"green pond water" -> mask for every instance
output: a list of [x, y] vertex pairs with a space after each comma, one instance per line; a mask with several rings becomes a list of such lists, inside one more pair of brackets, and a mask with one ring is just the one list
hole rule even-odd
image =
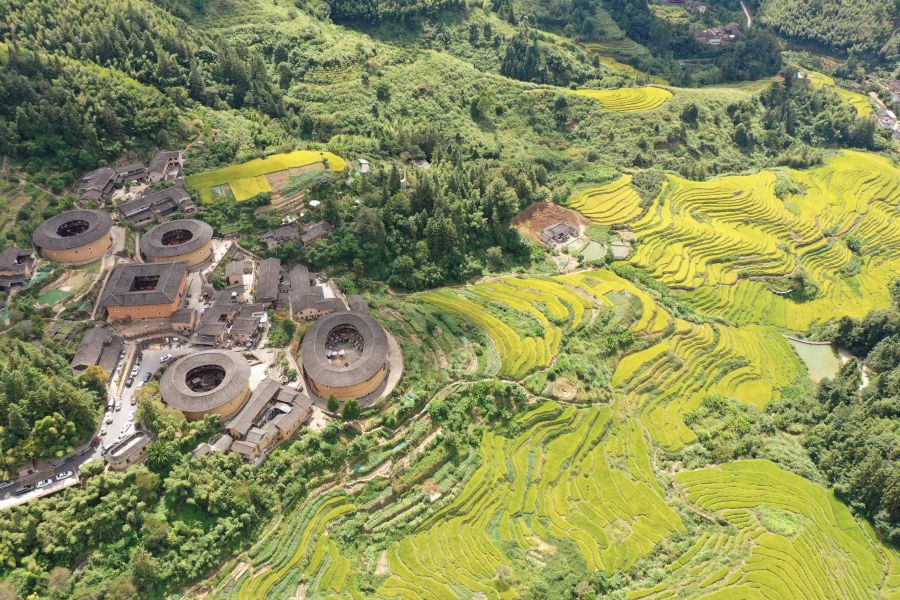
[[840, 368], [842, 363], [840, 356], [833, 346], [825, 344], [812, 344], [790, 339], [788, 339], [788, 343], [793, 347], [806, 365], [812, 379], [817, 382], [824, 378], [832, 378], [836, 375]]

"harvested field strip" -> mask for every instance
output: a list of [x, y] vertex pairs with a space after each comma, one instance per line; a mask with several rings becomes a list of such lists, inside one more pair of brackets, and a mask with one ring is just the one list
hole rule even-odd
[[530, 428], [511, 440], [487, 432], [480, 447], [482, 464], [456, 498], [425, 521], [416, 534], [392, 545], [388, 553], [392, 574], [379, 591], [381, 595], [408, 597], [403, 590], [426, 589], [425, 597], [446, 598], [468, 597], [481, 591], [491, 598], [517, 597], [515, 590], [499, 594], [491, 582], [499, 567], [517, 564], [497, 543], [495, 536], [503, 540], [506, 551], [521, 557], [556, 538], [572, 540], [590, 569], [602, 569], [608, 573], [628, 568], [669, 534], [682, 528], [681, 519], [665, 503], [649, 462], [649, 451], [640, 428], [633, 423], [619, 427], [611, 419], [613, 411], [609, 406], [578, 409], [547, 403], [519, 420], [533, 423]]
[[617, 112], [642, 112], [656, 109], [666, 103], [673, 95], [669, 90], [658, 87], [640, 87], [636, 88], [624, 88], [608, 90], [578, 89], [573, 93], [588, 97], [598, 101], [604, 109]]
[[294, 168], [323, 163], [323, 159], [328, 161], [329, 169], [334, 172], [343, 171], [346, 165], [343, 159], [329, 152], [309, 151], [296, 151], [288, 153], [273, 155], [263, 159], [257, 159], [244, 163], [188, 176], [184, 179], [188, 186], [197, 190], [202, 201], [207, 204], [213, 202], [211, 188], [219, 186], [230, 185], [236, 201], [242, 201], [251, 198], [258, 193], [271, 190], [264, 175]]
[[[678, 473], [675, 481], [683, 487], [689, 500], [736, 529], [725, 528], [710, 539], [717, 539], [716, 547], [730, 549], [705, 556], [700, 551], [701, 539], [673, 564], [670, 570], [677, 579], [665, 588], [683, 597], [722, 598], [746, 597], [770, 599], [811, 598], [857, 599], [877, 597], [889, 556], [876, 547], [844, 505], [823, 488], [764, 460], [735, 461], [718, 467]], [[660, 598], [661, 588], [650, 588], [630, 593], [629, 598]], [[766, 518], [759, 516], [774, 512], [779, 515], [781, 529], [768, 527]]]
[[604, 186], [584, 189], [571, 196], [566, 202], [567, 206], [578, 211], [593, 222], [602, 225], [609, 226], [627, 223], [639, 217], [643, 212], [640, 206], [641, 200], [637, 193], [630, 185], [632, 179], [630, 175], [625, 175], [617, 180]]

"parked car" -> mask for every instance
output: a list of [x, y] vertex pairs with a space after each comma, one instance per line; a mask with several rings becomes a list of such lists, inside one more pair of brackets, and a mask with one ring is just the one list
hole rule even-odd
[[135, 417], [135, 411], [131, 411], [128, 416], [127, 420], [129, 421], [127, 422], [133, 422]]
[[173, 354], [168, 353], [166, 354], [160, 358], [160, 364], [164, 364], [166, 363], [173, 358]]
[[57, 480], [62, 480], [72, 476], [74, 472], [70, 470], [66, 470], [57, 474], [56, 477]]
[[126, 381], [125, 383], [126, 387], [132, 387], [133, 383], [134, 383], [134, 379], [133, 377], [129, 377]]
[[130, 399], [130, 403], [133, 407], [134, 406], [137, 404], [137, 398], [135, 394], [132, 394], [132, 395]]
[[112, 413], [108, 412], [107, 412], [105, 416], [104, 422], [107, 424], [111, 424], [113, 421], [113, 417]]
[[35, 486], [32, 484], [27, 484], [18, 489], [13, 493], [16, 495], [20, 495], [28, 492], [34, 489]]
[[131, 377], [136, 377], [140, 370], [140, 366], [136, 364], [132, 369], [131, 372]]
[[145, 383], [149, 382], [152, 378], [153, 377], [153, 373], [147, 373], [143, 381]]
[[120, 411], [122, 407], [122, 403], [121, 401], [117, 401], [114, 408], [116, 411]]
[[35, 486], [39, 488], [44, 487], [51, 484], [52, 480], [48, 478], [49, 479], [44, 479], [39, 481]]
[[108, 429], [105, 425], [101, 427], [100, 433], [103, 437], [104, 436], [108, 433]]
[[115, 399], [114, 397], [110, 397], [107, 406], [107, 410], [111, 412], [114, 408], [115, 404]]

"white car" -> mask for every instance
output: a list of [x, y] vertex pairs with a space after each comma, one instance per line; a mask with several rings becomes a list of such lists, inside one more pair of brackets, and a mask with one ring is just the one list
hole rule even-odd
[[73, 471], [69, 470], [61, 472], [56, 476], [57, 481], [58, 480], [62, 480], [72, 476], [73, 475]]
[[164, 364], [166, 363], [173, 358], [172, 354], [168, 353], [163, 356], [159, 359], [160, 364]]
[[122, 408], [122, 403], [121, 401], [117, 401], [115, 404], [115, 407], [114, 407], [116, 411], [120, 411]]
[[36, 487], [41, 488], [39, 487], [44, 487], [51, 484], [53, 480], [49, 479], [43, 479], [36, 484]]
[[137, 365], [135, 365], [131, 371], [131, 377], [136, 377], [140, 370], [140, 367]]
[[101, 436], [105, 436], [108, 432], [108, 429], [105, 425], [101, 428], [100, 433]]
[[128, 416], [127, 420], [129, 421], [127, 422], [133, 422], [135, 417], [135, 411], [131, 411]]
[[113, 421], [113, 417], [112, 413], [108, 412], [107, 412], [104, 419], [106, 424], [111, 424]]

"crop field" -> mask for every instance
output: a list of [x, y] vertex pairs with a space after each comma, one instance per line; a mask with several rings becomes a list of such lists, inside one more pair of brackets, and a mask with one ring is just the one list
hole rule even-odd
[[346, 165], [343, 159], [329, 152], [309, 151], [297, 151], [273, 155], [263, 159], [257, 159], [244, 163], [188, 176], [185, 180], [189, 187], [198, 190], [201, 200], [208, 204], [214, 201], [212, 188], [229, 187], [236, 201], [245, 201], [260, 193], [273, 191], [265, 175], [320, 164], [324, 166], [323, 159], [328, 160], [328, 168], [334, 172], [343, 171]]
[[581, 89], [575, 91], [574, 93], [597, 100], [604, 109], [617, 112], [641, 112], [653, 110], [665, 104], [673, 95], [669, 90], [658, 87], [637, 87], [635, 88], [624, 88], [605, 90]]
[[612, 183], [599, 187], [587, 188], [576, 193], [565, 202], [567, 206], [580, 212], [594, 223], [605, 226], [623, 224], [633, 220], [640, 216], [643, 212], [640, 206], [641, 199], [637, 193], [630, 185], [632, 179], [630, 175], [625, 175]]
[[[581, 324], [585, 310], [590, 308], [590, 303], [576, 293], [553, 280], [507, 278], [497, 281], [482, 283], [463, 291], [445, 289], [426, 292], [418, 297], [425, 302], [466, 318], [484, 329], [499, 356], [498, 376], [520, 379], [536, 368], [548, 366], [557, 354], [564, 330], [575, 329]], [[530, 321], [539, 324], [543, 333], [539, 336], [517, 331], [510, 318], [503, 319], [504, 312], [522, 315]], [[490, 309], [494, 306], [501, 308], [503, 312], [495, 313]]]
[[723, 326], [706, 324], [700, 325], [678, 320], [673, 334], [657, 344], [622, 359], [613, 375], [613, 385], [625, 392], [632, 409], [640, 413], [642, 421], [655, 442], [668, 449], [675, 450], [696, 439], [695, 433], [684, 424], [683, 415], [698, 408], [706, 396], [715, 395], [733, 398], [762, 409], [768, 403], [780, 397], [780, 389], [793, 382], [804, 373], [802, 364], [782, 336], [774, 328], [751, 326], [739, 329]]
[[881, 597], [896, 590], [882, 589], [884, 572], [896, 573], [895, 551], [877, 545], [844, 505], [823, 488], [764, 460], [744, 460], [710, 468], [678, 473], [675, 480], [691, 503], [714, 515], [718, 525], [712, 530], [704, 532], [680, 558], [668, 566], [667, 578], [657, 586], [629, 593], [629, 600], [686, 597], [721, 600], [728, 598], [780, 599], [807, 598], [830, 599], [857, 599]]
[[314, 582], [314, 588], [324, 595], [343, 593], [352, 579], [349, 560], [341, 555], [336, 543], [329, 539], [328, 530], [334, 521], [354, 510], [354, 506], [342, 495], [330, 495], [311, 501], [306, 508], [281, 527], [275, 537], [262, 539], [249, 553], [253, 563], [258, 569], [248, 569], [238, 582], [229, 582], [225, 597], [246, 600], [267, 597], [293, 597], [301, 575]]
[[863, 94], [846, 89], [837, 85], [833, 78], [822, 73], [813, 71], [807, 73], [810, 83], [816, 87], [827, 87], [833, 90], [844, 100], [855, 108], [860, 116], [868, 116], [874, 113], [870, 99]]
[[482, 593], [491, 598], [517, 598], [516, 589], [497, 590], [497, 570], [506, 568], [521, 572], [542, 565], [552, 553], [554, 539], [572, 540], [590, 570], [599, 569], [609, 574], [631, 566], [668, 535], [683, 528], [681, 517], [664, 503], [661, 487], [651, 469], [645, 439], [635, 424], [613, 424], [611, 407], [579, 409], [551, 404], [542, 406], [534, 420], [529, 412], [519, 418], [531, 425], [524, 433], [510, 440], [487, 432], [480, 448], [482, 464], [459, 494], [424, 522], [420, 532], [391, 545], [388, 552], [391, 575], [377, 592], [389, 598], [453, 599]]
[[[900, 170], [884, 157], [848, 150], [815, 170], [785, 172], [806, 191], [781, 199], [775, 196], [776, 174], [768, 172], [696, 182], [672, 176], [652, 206], [630, 225], [641, 240], [630, 261], [673, 289], [683, 291], [697, 308], [709, 314], [724, 316], [736, 324], [765, 323], [800, 331], [827, 315], [842, 314], [859, 317], [888, 303], [887, 283], [900, 266], [900, 227], [894, 217], [900, 203]], [[791, 276], [802, 271], [818, 286], [816, 296], [804, 302], [795, 301], [785, 292]], [[854, 256], [843, 241], [851, 234], [861, 242], [861, 256]], [[578, 210], [596, 210], [584, 202]], [[607, 224], [615, 224], [613, 217], [605, 217]]]

